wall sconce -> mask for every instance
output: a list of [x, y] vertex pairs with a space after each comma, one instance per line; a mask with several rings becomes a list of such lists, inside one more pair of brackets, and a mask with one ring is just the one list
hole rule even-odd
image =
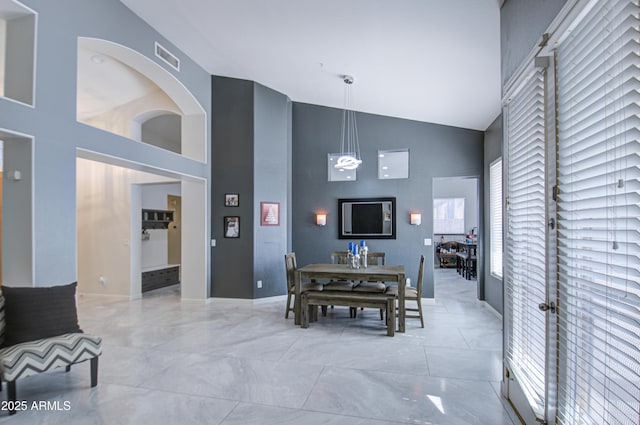
[[327, 215], [324, 213], [317, 213], [316, 216], [316, 224], [319, 226], [325, 226], [326, 224]]
[[419, 213], [410, 213], [410, 224], [413, 225], [421, 225], [421, 214]]

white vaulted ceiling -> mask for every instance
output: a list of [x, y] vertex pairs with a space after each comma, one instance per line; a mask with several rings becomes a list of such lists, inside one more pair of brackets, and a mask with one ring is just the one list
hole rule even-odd
[[481, 130], [485, 130], [500, 113], [500, 39], [499, 0], [150, 0], [120, 0], [128, 7], [146, 21], [211, 74], [252, 80], [288, 95], [293, 101], [342, 108], [344, 104], [344, 84], [340, 77], [346, 73], [354, 76], [352, 108], [359, 111], [414, 120]]

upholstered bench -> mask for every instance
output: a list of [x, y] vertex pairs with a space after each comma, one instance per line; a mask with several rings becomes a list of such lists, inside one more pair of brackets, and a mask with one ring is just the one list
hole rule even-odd
[[[7, 301], [4, 295], [0, 293], [0, 347], [0, 383], [0, 391], [2, 381], [7, 382], [8, 401], [16, 402], [16, 380], [58, 368], [64, 367], [68, 373], [71, 365], [90, 360], [91, 387], [97, 386], [98, 366], [98, 358], [102, 352], [102, 341], [100, 337], [83, 333], [77, 325], [75, 302], [75, 284], [57, 287], [43, 288], [3, 288], [3, 292], [7, 294]], [[6, 336], [18, 341], [33, 335], [32, 330], [26, 330], [21, 326], [15, 325], [24, 334], [19, 338], [11, 333], [6, 320], [7, 316], [16, 315], [10, 310], [19, 308], [21, 314], [28, 314], [30, 310], [38, 307], [45, 312], [32, 310], [31, 313], [47, 321], [53, 317], [60, 320], [53, 326], [58, 326], [60, 322], [65, 322], [61, 315], [67, 316], [72, 325], [75, 317], [75, 326], [70, 326], [72, 332], [17, 343], [13, 343]], [[41, 327], [44, 332], [55, 333], [57, 328], [47, 329], [49, 323], [43, 323]], [[10, 290], [20, 293], [15, 299], [15, 306], [9, 305], [14, 295], [9, 296]], [[50, 314], [52, 305], [55, 310], [64, 308], [65, 312]], [[41, 300], [40, 296], [47, 296], [49, 302]], [[10, 414], [14, 414], [16, 410], [10, 410]], [[10, 408], [16, 403], [9, 403]]]
[[312, 291], [301, 293], [301, 328], [308, 328], [310, 321], [313, 321], [315, 314], [316, 306], [329, 305], [333, 305], [346, 306], [352, 308], [364, 307], [365, 308], [377, 308], [386, 311], [387, 336], [394, 336], [395, 332], [395, 296], [392, 294], [387, 294], [383, 292], [345, 291]]

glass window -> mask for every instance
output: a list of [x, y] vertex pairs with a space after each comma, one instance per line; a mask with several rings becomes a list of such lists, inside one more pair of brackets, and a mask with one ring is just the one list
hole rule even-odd
[[439, 234], [465, 234], [465, 198], [434, 198], [434, 233]]
[[490, 164], [490, 270], [491, 274], [499, 278], [503, 278], [502, 259], [503, 251], [502, 228], [503, 205], [502, 198], [502, 160], [501, 158]]

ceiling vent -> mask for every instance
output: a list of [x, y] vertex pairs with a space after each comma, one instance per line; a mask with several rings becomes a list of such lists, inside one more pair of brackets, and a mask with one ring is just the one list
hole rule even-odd
[[176, 56], [171, 53], [165, 48], [157, 42], [155, 44], [155, 55], [161, 59], [177, 71], [180, 71], [180, 60]]

